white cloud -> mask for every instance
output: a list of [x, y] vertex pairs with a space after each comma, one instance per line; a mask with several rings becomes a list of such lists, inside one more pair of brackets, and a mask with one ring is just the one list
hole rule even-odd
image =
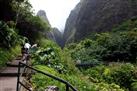
[[36, 12], [41, 9], [46, 11], [47, 16], [51, 25], [53, 26], [51, 27], [56, 27], [60, 29], [61, 30], [63, 30], [65, 25], [66, 20], [70, 13], [70, 12], [76, 5], [80, 0], [30, 0], [30, 1], [32, 5], [35, 10], [35, 12]]

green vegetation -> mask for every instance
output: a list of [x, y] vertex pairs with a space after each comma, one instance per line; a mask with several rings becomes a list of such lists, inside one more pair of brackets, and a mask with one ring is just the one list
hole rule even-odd
[[128, 30], [132, 31], [130, 30], [136, 30], [137, 26], [137, 17], [133, 17], [133, 18], [128, 20], [121, 24], [112, 29], [112, 31], [116, 32], [123, 31], [130, 31]]
[[11, 25], [9, 25], [3, 21], [0, 21], [0, 29], [1, 27], [0, 36], [0, 47], [9, 48], [16, 45], [17, 44], [18, 44], [21, 38], [21, 36], [19, 36], [16, 32], [16, 30], [11, 27], [9, 26]]
[[[50, 43], [50, 46], [45, 46], [43, 47], [44, 49], [39, 48], [33, 55], [33, 67], [34, 67], [44, 72], [46, 72], [54, 75], [58, 77], [60, 77], [66, 80], [72, 84], [74, 86], [80, 91], [102, 91], [103, 89], [106, 90], [111, 90], [116, 89], [116, 91], [122, 91], [124, 90], [120, 89], [120, 86], [119, 86], [114, 83], [101, 82], [97, 82], [91, 81], [91, 77], [86, 74], [86, 72], [81, 71], [77, 68], [75, 66], [76, 63], [73, 61], [69, 61], [72, 60], [73, 60], [69, 52], [66, 52], [69, 50], [66, 50], [62, 51], [57, 45], [55, 46], [55, 44], [50, 42], [47, 43], [48, 44]], [[41, 74], [35, 73], [37, 74], [33, 75], [31, 80], [33, 84], [33, 88], [36, 90], [40, 89], [43, 90], [48, 86], [51, 85], [55, 85], [59, 87], [62, 91], [65, 89], [65, 86], [57, 81], [56, 81], [45, 76]], [[54, 46], [52, 46], [53, 44]]]
[[19, 53], [20, 55], [20, 47], [18, 46], [14, 47], [9, 49], [11, 50], [9, 50], [1, 48], [0, 49], [0, 68], [4, 66], [6, 66], [6, 62], [10, 61], [17, 56], [18, 56]]
[[0, 19], [0, 55], [0, 67], [3, 67], [7, 61], [9, 61], [18, 54], [21, 48], [19, 45], [22, 45], [26, 39], [30, 41], [31, 44], [35, 43], [39, 43], [39, 41], [46, 37], [46, 32], [50, 30], [50, 24], [49, 26], [47, 22], [45, 22], [38, 17], [34, 15], [34, 14], [32, 11], [32, 7], [28, 0], [12, 0], [4, 1], [6, 0], [1, 0], [0, 3], [0, 12], [1, 10]]
[[[45, 37], [46, 31], [49, 31], [50, 29], [50, 25], [48, 25], [48, 23], [42, 20], [37, 16], [35, 16], [32, 10], [32, 7], [28, 0], [12, 0], [6, 1], [2, 0], [0, 1], [0, 5], [2, 8], [0, 9], [1, 11], [0, 20], [3, 21], [8, 24], [14, 29], [12, 30], [16, 30], [16, 33], [19, 35], [27, 37], [31, 43], [35, 43], [36, 42], [40, 39], [44, 37]], [[5, 12], [6, 10], [6, 14]], [[4, 7], [6, 8], [3, 8]], [[7, 16], [8, 15], [10, 16]]]
[[[33, 66], [45, 72], [51, 73], [56, 76], [60, 77], [68, 81], [73, 85], [80, 91], [136, 91], [137, 75], [136, 71], [137, 44], [137, 34], [136, 27], [128, 27], [126, 28], [123, 24], [118, 27], [122, 27], [121, 28], [116, 28], [112, 30], [117, 30], [117, 31], [101, 33], [97, 33], [91, 38], [83, 40], [79, 43], [73, 43], [68, 45], [62, 50], [55, 44], [49, 41], [45, 41], [46, 46], [42, 45], [42, 51], [40, 47], [37, 52], [37, 56], [35, 55], [33, 59]], [[46, 77], [41, 74], [37, 74], [32, 77], [32, 82], [35, 89], [45, 89], [49, 84], [51, 85], [55, 85], [61, 88], [59, 90], [63, 90], [65, 86], [52, 79], [50, 79]], [[74, 66], [78, 63], [81, 63], [92, 64], [93, 67], [80, 67], [78, 68]], [[122, 28], [128, 29], [124, 31], [122, 30], [118, 30]], [[49, 53], [49, 49], [51, 50]]]
[[106, 82], [111, 84], [114, 83], [118, 85], [124, 89], [128, 89], [128, 90], [132, 89], [131, 85], [136, 82], [136, 73], [133, 73], [136, 71], [136, 67], [133, 65], [129, 63], [113, 63], [108, 66], [99, 66], [88, 69], [82, 72], [86, 75], [90, 76], [90, 79], [93, 81], [98, 82], [96, 83], [102, 82]]
[[[8, 0], [10, 1], [0, 0], [0, 6], [5, 8], [0, 8], [1, 12], [0, 17], [0, 68], [4, 66], [9, 61], [18, 55], [20, 51], [20, 47], [19, 45], [23, 43], [25, 39], [30, 40], [31, 44], [38, 43], [40, 46], [34, 50], [31, 50], [32, 62], [32, 66], [40, 70], [62, 78], [70, 83], [80, 91], [137, 91], [137, 63], [136, 65], [137, 59], [137, 19], [135, 18], [127, 21], [113, 29], [112, 28], [112, 32], [97, 33], [93, 36], [78, 43], [72, 43], [66, 46], [63, 50], [55, 43], [51, 41], [46, 39], [46, 32], [50, 30], [50, 25], [39, 18], [40, 17], [35, 16], [31, 10], [32, 7], [28, 0]], [[47, 86], [51, 85], [55, 85], [59, 87], [60, 91], [64, 91], [65, 86], [59, 82], [49, 78], [41, 74], [36, 73], [32, 76], [31, 80], [33, 87], [36, 91], [39, 90], [44, 90]], [[76, 67], [77, 64], [89, 64], [93, 67]]]
[[22, 37], [16, 33], [16, 29], [15, 31], [12, 27], [9, 26], [11, 25], [9, 25], [3, 21], [0, 21], [0, 68], [4, 66], [5, 66], [6, 62], [10, 61], [12, 59], [18, 55], [20, 53], [20, 49], [19, 44], [23, 41], [23, 37]]
[[[85, 61], [90, 63], [91, 62], [98, 62], [96, 61], [103, 62], [119, 62], [129, 62], [136, 63], [137, 49], [137, 31], [130, 31], [126, 32], [122, 32], [112, 33], [107, 32], [107, 33], [96, 34], [96, 40], [88, 39], [82, 41], [78, 44], [72, 44], [68, 46], [68, 48], [70, 51], [72, 58], [76, 60], [77, 61], [78, 59], [82, 61], [82, 62], [86, 62]], [[70, 49], [72, 48], [73, 50]]]

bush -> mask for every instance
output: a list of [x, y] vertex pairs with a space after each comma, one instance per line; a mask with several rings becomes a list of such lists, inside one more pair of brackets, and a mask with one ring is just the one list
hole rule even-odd
[[[44, 66], [39, 66], [41, 65], [35, 67], [44, 72], [45, 72], [49, 73], [58, 77], [60, 77], [72, 84], [74, 87], [78, 89], [78, 91], [107, 91], [111, 90], [114, 91], [112, 90], [117, 91], [125, 91], [121, 89], [120, 86], [117, 85], [113, 83], [111, 84], [105, 83], [103, 82], [99, 83], [95, 83], [91, 82], [88, 78], [81, 74], [76, 73], [74, 74], [59, 74], [55, 69]], [[60, 83], [60, 82], [57, 81], [45, 76], [41, 74], [34, 74], [32, 78], [33, 88], [35, 88], [35, 90], [43, 90], [48, 86], [50, 85], [57, 86], [59, 87], [60, 91], [64, 91], [65, 87], [65, 85]]]
[[118, 63], [120, 64], [116, 64], [111, 66], [99, 66], [91, 68], [88, 69], [83, 71], [84, 75], [89, 76], [89, 78], [92, 82], [99, 83], [103, 82], [106, 83], [110, 84], [115, 83], [115, 84], [120, 86], [121, 87], [126, 89], [130, 89], [131, 86], [134, 81], [136, 81], [137, 78], [136, 77], [135, 73], [134, 73], [136, 70], [134, 66], [135, 65], [129, 64], [131, 63], [122, 64]]
[[96, 91], [124, 91], [124, 90], [120, 88], [120, 86], [113, 83], [112, 84], [102, 83], [102, 82], [96, 85]]
[[125, 65], [122, 64], [121, 66], [117, 68], [112, 70], [111, 77], [113, 78], [113, 82], [114, 82], [119, 85], [126, 88], [130, 88], [133, 81], [134, 75], [133, 76], [134, 66], [131, 64], [123, 64]]
[[[117, 62], [117, 61], [121, 62], [126, 61], [124, 62], [129, 62], [136, 63], [137, 51], [137, 31], [126, 31], [126, 32], [108, 33], [101, 33], [96, 35], [96, 39], [94, 40], [87, 39], [82, 41], [76, 45], [76, 44], [72, 46], [70, 43], [70, 46], [68, 48], [70, 49], [71, 57], [75, 60], [81, 60], [81, 62], [93, 62], [93, 60], [109, 62]], [[71, 49], [70, 48], [71, 46], [75, 48]]]
[[[80, 91], [90, 91], [88, 90], [92, 91], [96, 91], [94, 90], [94, 86], [93, 85], [89, 85], [89, 81], [88, 83], [86, 79], [84, 81], [84, 76], [82, 79], [82, 77], [79, 73], [79, 77], [78, 74], [76, 76], [76, 72], [74, 75], [68, 74], [59, 74], [55, 69], [44, 66], [39, 66], [41, 65], [37, 66], [36, 67], [36, 68], [44, 72], [45, 72], [49, 73], [58, 77], [60, 77], [64, 79], [70, 83], [74, 86]], [[33, 74], [32, 81], [35, 89], [36, 87], [36, 90], [41, 90], [39, 89], [43, 90], [47, 87], [46, 86], [52, 85], [57, 86], [59, 87], [61, 91], [64, 91], [65, 87], [65, 85], [60, 83], [60, 82], [57, 81], [45, 76], [41, 74], [35, 74], [34, 76]]]
[[0, 47], [7, 48], [13, 47], [14, 46], [19, 42], [20, 36], [15, 32], [16, 30], [12, 28], [11, 28], [7, 25], [8, 24], [2, 21], [0, 21]]
[[13, 48], [12, 48], [9, 50], [0, 48], [0, 68], [4, 66], [6, 66], [6, 64], [7, 62], [12, 60], [14, 58], [19, 54], [20, 54], [20, 48], [21, 47], [17, 46]]
[[137, 91], [137, 82], [133, 82], [131, 85], [131, 89], [129, 90], [133, 91]]

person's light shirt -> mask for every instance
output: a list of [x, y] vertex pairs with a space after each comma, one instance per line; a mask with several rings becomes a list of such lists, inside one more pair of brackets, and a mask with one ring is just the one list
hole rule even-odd
[[31, 45], [29, 43], [25, 43], [24, 48], [26, 48], [30, 49]]

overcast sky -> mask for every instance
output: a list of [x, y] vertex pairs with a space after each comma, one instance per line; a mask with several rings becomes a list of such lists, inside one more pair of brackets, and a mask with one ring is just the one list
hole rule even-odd
[[46, 13], [50, 23], [52, 26], [52, 27], [56, 27], [61, 30], [63, 30], [65, 25], [66, 20], [68, 17], [70, 13], [70, 12], [76, 5], [80, 0], [30, 0], [30, 2], [32, 5], [35, 11], [35, 13], [39, 11], [37, 10], [45, 10]]

